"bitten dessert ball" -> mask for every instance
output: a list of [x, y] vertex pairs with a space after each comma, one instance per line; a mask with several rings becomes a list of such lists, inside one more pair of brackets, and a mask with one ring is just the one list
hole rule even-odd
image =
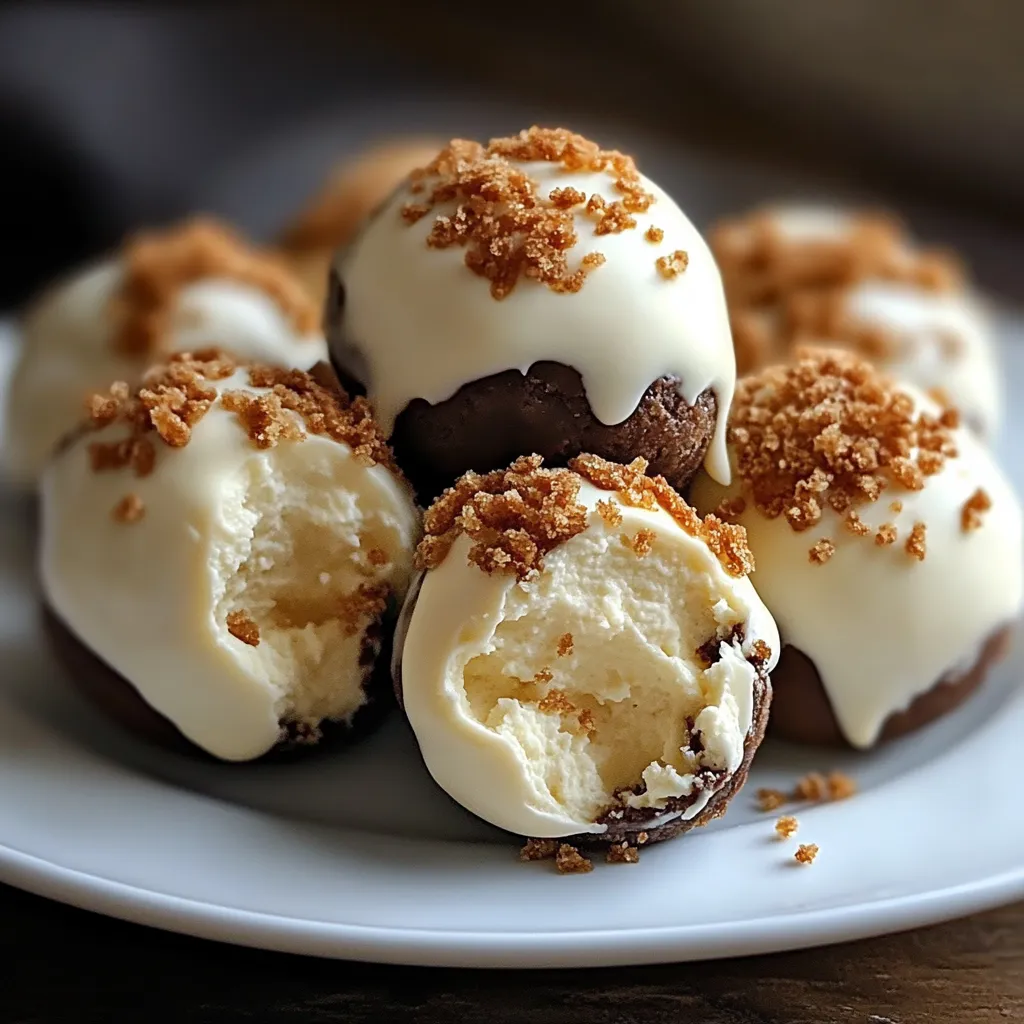
[[739, 382], [729, 429], [734, 484], [725, 489], [704, 475], [695, 481], [692, 498], [699, 510], [717, 513], [744, 526], [756, 564], [753, 583], [777, 620], [784, 645], [774, 681], [771, 729], [788, 738], [811, 743], [847, 743], [861, 749], [924, 724], [962, 701], [982, 680], [1020, 609], [1022, 597], [1022, 520], [1017, 497], [989, 454], [959, 423], [956, 411], [944, 410], [917, 391], [894, 383], [852, 353], [805, 349], [792, 365], [766, 369]]
[[215, 344], [240, 358], [307, 368], [325, 356], [325, 345], [319, 329], [320, 314], [300, 285], [276, 259], [243, 243], [225, 228], [209, 220], [193, 220], [165, 231], [141, 234], [128, 240], [119, 253], [57, 285], [37, 301], [24, 319], [22, 348], [10, 389], [3, 456], [7, 475], [21, 486], [33, 485], [58, 440], [81, 419], [87, 395], [119, 379], [137, 385], [146, 367], [176, 351], [191, 351]]
[[836, 344], [853, 350], [899, 379], [906, 380], [944, 404], [959, 408], [966, 425], [988, 439], [998, 430], [1001, 402], [998, 367], [990, 323], [980, 300], [966, 287], [962, 267], [948, 253], [918, 248], [897, 222], [887, 216], [820, 207], [783, 206], [756, 211], [748, 216], [720, 223], [709, 238], [721, 268], [732, 319], [738, 368], [741, 374], [789, 359], [796, 343]]
[[422, 497], [436, 495], [465, 471], [501, 468], [518, 456], [536, 452], [556, 466], [585, 450], [622, 463], [642, 456], [677, 489], [684, 486], [705, 458], [713, 476], [725, 475], [724, 422], [734, 384], [734, 359], [720, 277], [705, 242], [672, 199], [637, 171], [632, 159], [563, 130], [533, 129], [485, 144], [456, 140], [408, 180], [336, 260], [325, 321], [334, 360], [343, 377], [363, 384], [402, 465]]
[[294, 274], [300, 278], [317, 307], [322, 308], [326, 298], [329, 268], [336, 249], [351, 240], [360, 224], [393, 192], [412, 170], [430, 162], [441, 148], [442, 142], [414, 137], [397, 139], [377, 144], [359, 156], [340, 165], [318, 192], [283, 231], [279, 243], [284, 259]]
[[178, 356], [148, 372], [135, 393], [122, 383], [93, 398], [91, 420], [50, 463], [43, 478], [42, 582], [48, 607], [67, 633], [198, 747], [223, 760], [242, 761], [258, 757], [285, 742], [314, 743], [327, 723], [350, 725], [373, 698], [366, 688], [382, 644], [386, 616], [408, 587], [419, 530], [418, 513], [365, 404], [301, 371], [237, 364], [217, 353]]
[[742, 529], [699, 517], [662, 478], [646, 477], [643, 459], [624, 467], [588, 455], [573, 459], [569, 469], [544, 470], [535, 455], [518, 459], [507, 471], [466, 475], [430, 508], [417, 562], [426, 572], [406, 603], [396, 640], [395, 677], [426, 765], [439, 785], [471, 812], [499, 827], [529, 838], [575, 837], [579, 842], [655, 841], [672, 837], [721, 814], [741, 785], [764, 730], [770, 699], [768, 672], [775, 662], [779, 642], [774, 622], [745, 576], [751, 564]]

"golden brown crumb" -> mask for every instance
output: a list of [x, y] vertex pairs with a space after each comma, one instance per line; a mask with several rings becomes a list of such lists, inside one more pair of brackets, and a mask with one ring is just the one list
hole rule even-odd
[[926, 556], [926, 528], [925, 524], [921, 522], [916, 522], [913, 527], [905, 545], [905, 549], [910, 556], [915, 558], [920, 561], [924, 560]]
[[821, 565], [829, 561], [835, 552], [835, 546], [833, 542], [826, 538], [822, 538], [815, 543], [810, 549], [809, 554], [809, 559], [811, 563]]
[[871, 532], [870, 528], [861, 519], [859, 513], [855, 510], [851, 509], [846, 514], [844, 522], [847, 530], [856, 536], [863, 536]]
[[717, 518], [723, 521], [729, 521], [738, 518], [746, 510], [746, 500], [741, 496], [737, 495], [723, 499], [716, 508], [713, 513]]
[[828, 796], [830, 800], [837, 801], [846, 799], [856, 794], [857, 790], [857, 785], [854, 779], [844, 773], [837, 771], [832, 771], [827, 778]]
[[229, 613], [226, 622], [229, 633], [243, 643], [255, 647], [260, 645], [260, 631], [258, 626], [245, 611], [237, 610]]
[[354, 636], [362, 632], [371, 624], [379, 620], [386, 611], [390, 590], [387, 584], [381, 583], [359, 584], [355, 590], [341, 597], [338, 602], [337, 618], [347, 636]]
[[637, 556], [641, 558], [647, 555], [652, 549], [654, 541], [656, 540], [657, 534], [651, 529], [644, 528], [637, 531], [634, 537], [630, 539], [627, 538], [627, 542]]
[[121, 499], [112, 511], [113, 518], [120, 522], [128, 524], [135, 523], [142, 519], [145, 513], [145, 506], [142, 500], [135, 493], [130, 493]]
[[559, 874], [566, 874], [587, 873], [593, 870], [593, 862], [586, 857], [575, 847], [565, 843], [560, 843], [555, 858], [555, 864]]
[[903, 507], [903, 503], [899, 500], [895, 500], [890, 503], [889, 508], [892, 513], [897, 515], [902, 511]]
[[816, 802], [826, 799], [829, 792], [828, 780], [819, 772], [810, 772], [803, 776], [797, 783], [791, 797], [796, 800]]
[[593, 732], [596, 727], [593, 714], [589, 709], [584, 709], [579, 712], [577, 718], [579, 727], [582, 732], [588, 733]]
[[961, 530], [966, 533], [971, 532], [981, 527], [983, 523], [983, 514], [991, 509], [992, 505], [991, 498], [983, 488], [978, 488], [964, 503], [961, 514]]
[[570, 714], [578, 710], [563, 690], [552, 690], [537, 702], [538, 710], [545, 713]]
[[786, 793], [780, 790], [768, 788], [762, 788], [758, 790], [756, 795], [759, 809], [764, 812], [769, 812], [777, 809], [786, 803], [788, 798]]
[[649, 838], [647, 831], [641, 831], [636, 837], [637, 846], [641, 846], [647, 843]]
[[562, 658], [569, 655], [573, 652], [574, 644], [574, 639], [572, 633], [566, 631], [559, 639], [557, 649], [557, 655]]
[[569, 187], [564, 188], [556, 188], [550, 192], [548, 198], [555, 207], [559, 209], [570, 209], [575, 206], [585, 204], [587, 200], [586, 194], [576, 189]]
[[730, 575], [742, 576], [752, 571], [755, 565], [747, 543], [746, 531], [739, 525], [724, 523], [712, 514], [702, 518], [661, 476], [651, 477], [646, 475], [647, 461], [639, 457], [628, 465], [612, 463], [594, 455], [585, 454], [570, 460], [569, 467], [597, 488], [616, 492], [623, 503], [633, 507], [651, 510], [659, 506], [670, 515], [685, 532], [704, 541]]
[[634, 864], [639, 862], [639, 850], [635, 847], [630, 846], [625, 842], [612, 844], [607, 851], [606, 858], [607, 862], [611, 864]]
[[601, 499], [596, 503], [596, 507], [599, 514], [606, 524], [610, 527], [618, 527], [622, 522], [622, 514], [617, 504], [612, 500], [605, 500]]
[[367, 553], [367, 559], [370, 564], [377, 567], [381, 567], [389, 564], [390, 558], [386, 551], [380, 548], [372, 548]]
[[805, 865], [809, 865], [813, 863], [819, 851], [819, 847], [815, 844], [802, 844], [798, 846], [793, 858], [800, 864]]
[[770, 660], [772, 653], [770, 646], [762, 639], [757, 639], [752, 646], [751, 660], [757, 661], [765, 665]]
[[533, 683], [544, 684], [551, 682], [553, 675], [552, 671], [546, 667], [542, 667], [535, 675], [532, 681]]
[[684, 250], [676, 250], [666, 256], [658, 257], [655, 262], [657, 269], [663, 278], [670, 280], [686, 271], [688, 264], [688, 253]]
[[657, 244], [664, 240], [664, 230], [654, 225], [650, 225], [645, 233], [646, 241]]
[[272, 298], [300, 335], [316, 331], [320, 317], [319, 311], [300, 284], [274, 256], [248, 247], [225, 226], [208, 219], [196, 218], [169, 230], [139, 234], [126, 243], [123, 255], [125, 270], [122, 284], [113, 302], [113, 311], [117, 324], [115, 346], [126, 353], [153, 355], [163, 352], [174, 304], [181, 290], [197, 280], [208, 278], [231, 279], [260, 289]]
[[879, 528], [875, 536], [875, 543], [879, 546], [886, 546], [894, 544], [898, 538], [898, 530], [894, 524], [882, 524]]
[[[955, 437], [942, 418], [925, 411], [915, 413], [914, 400], [866, 362], [847, 352], [801, 348], [793, 365], [772, 367], [738, 381], [728, 434], [736, 454], [737, 472], [758, 511], [768, 519], [783, 517], [796, 532], [812, 529], [820, 522], [827, 507], [844, 517], [858, 506], [877, 501], [885, 489], [896, 485], [913, 491], [923, 488], [926, 475], [935, 471], [938, 461], [957, 456]], [[834, 552], [820, 541], [811, 549], [811, 561], [822, 563]], [[848, 528], [862, 535], [859, 514], [847, 521]]]
[[305, 432], [295, 417], [286, 411], [279, 396], [271, 392], [258, 395], [242, 391], [225, 391], [220, 398], [224, 407], [235, 414], [255, 446], [262, 449], [274, 447], [282, 441], [297, 441], [305, 438]]
[[791, 815], [786, 815], [779, 818], [775, 824], [775, 831], [781, 839], [789, 839], [798, 832], [799, 824], [797, 818]]
[[557, 840], [529, 838], [520, 851], [520, 860], [526, 862], [548, 859], [552, 859], [556, 856], [560, 844]]

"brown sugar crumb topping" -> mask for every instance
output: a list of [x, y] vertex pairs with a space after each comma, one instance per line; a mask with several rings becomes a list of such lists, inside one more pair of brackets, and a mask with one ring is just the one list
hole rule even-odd
[[802, 777], [795, 786], [792, 796], [794, 800], [816, 802], [824, 800], [828, 792], [828, 783], [824, 775], [816, 772], [811, 772]]
[[785, 804], [788, 799], [788, 794], [781, 790], [769, 788], [762, 788], [757, 791], [756, 797], [759, 809], [764, 812], [770, 812], [777, 809]]
[[557, 649], [557, 655], [560, 657], [565, 657], [571, 654], [574, 648], [574, 639], [572, 633], [566, 632], [559, 639]]
[[616, 527], [622, 524], [622, 515], [618, 506], [614, 501], [601, 499], [596, 503], [596, 507], [599, 514], [605, 523], [610, 527]]
[[652, 510], [658, 507], [667, 512], [685, 532], [704, 541], [730, 575], [740, 577], [753, 570], [754, 562], [747, 543], [746, 531], [739, 525], [724, 523], [712, 514], [702, 518], [661, 476], [649, 477], [645, 475], [647, 461], [639, 457], [628, 465], [612, 463], [593, 455], [585, 454], [570, 460], [569, 467], [597, 488], [616, 492], [624, 503], [633, 507]]
[[538, 710], [545, 713], [570, 714], [577, 710], [575, 706], [563, 690], [552, 690], [539, 700], [537, 704]]
[[593, 870], [593, 862], [586, 857], [575, 847], [565, 843], [560, 843], [555, 858], [555, 864], [557, 871], [561, 874], [577, 874], [588, 873]]
[[905, 550], [910, 556], [920, 561], [924, 561], [926, 554], [926, 527], [924, 523], [919, 522], [914, 525], [908, 538], [905, 544]]
[[577, 501], [581, 479], [567, 469], [543, 469], [541, 456], [519, 457], [508, 469], [485, 474], [467, 473], [451, 488], [444, 492], [427, 511], [424, 518], [424, 537], [417, 550], [417, 566], [421, 569], [435, 568], [441, 564], [458, 536], [465, 534], [471, 539], [470, 561], [487, 573], [513, 574], [521, 581], [542, 568], [544, 554], [583, 531], [587, 525], [587, 509]]
[[654, 225], [650, 225], [645, 233], [646, 240], [655, 244], [660, 243], [664, 238], [664, 230]]
[[385, 613], [391, 591], [387, 584], [381, 583], [361, 584], [353, 591], [339, 599], [336, 617], [347, 636], [354, 636], [364, 631], [369, 624], [377, 621]]
[[560, 844], [557, 840], [532, 838], [526, 841], [519, 854], [520, 860], [526, 862], [549, 859], [553, 859], [556, 855]]
[[662, 277], [668, 280], [674, 279], [685, 271], [688, 265], [688, 253], [683, 250], [676, 250], [670, 254], [657, 258], [655, 262], [657, 268]]
[[902, 511], [903, 507], [903, 503], [899, 500], [895, 500], [890, 503], [889, 507], [890, 511], [894, 514], [898, 514]]
[[639, 862], [640, 856], [639, 849], [630, 846], [624, 841], [620, 843], [612, 844], [607, 851], [606, 858], [607, 862], [611, 864], [634, 864]]
[[253, 621], [245, 611], [237, 610], [229, 613], [226, 620], [228, 631], [231, 635], [245, 644], [255, 647], [260, 644], [260, 633], [258, 625]]
[[810, 772], [799, 779], [791, 792], [776, 789], [762, 788], [756, 793], [759, 810], [767, 812], [775, 810], [789, 802], [819, 802], [844, 800], [856, 794], [857, 785], [854, 779], [842, 772], [834, 771], [826, 775], [819, 772]]
[[[424, 197], [403, 207], [400, 213], [407, 223], [414, 223], [441, 204], [457, 203], [452, 215], [437, 215], [426, 241], [431, 248], [464, 247], [466, 267], [490, 282], [491, 295], [496, 299], [507, 297], [521, 277], [541, 282], [556, 292], [571, 293], [580, 291], [589, 273], [605, 262], [601, 253], [585, 254], [578, 269], [571, 271], [567, 254], [578, 242], [574, 209], [583, 205], [586, 213], [596, 219], [594, 235], [618, 232], [637, 225], [632, 213], [647, 211], [655, 197], [644, 189], [632, 159], [616, 151], [605, 151], [592, 142], [566, 130], [533, 127], [513, 137], [492, 139], [487, 145], [455, 139], [427, 166], [412, 173], [413, 189]], [[607, 172], [624, 198], [607, 203], [597, 193], [588, 198], [576, 188], [556, 188], [544, 196], [537, 182], [513, 163], [538, 161], [557, 164], [569, 171]]]
[[841, 772], [835, 771], [828, 774], [827, 781], [828, 796], [830, 800], [835, 801], [846, 799], [856, 794], [857, 790], [857, 784], [852, 778]]
[[862, 521], [859, 515], [855, 510], [851, 509], [847, 513], [845, 517], [844, 524], [848, 531], [856, 536], [864, 536], [872, 532], [870, 527]]
[[802, 844], [798, 846], [794, 856], [795, 861], [802, 865], [809, 865], [813, 863], [819, 852], [819, 847], [815, 844]]
[[132, 524], [137, 522], [143, 518], [145, 513], [145, 505], [138, 495], [131, 493], [121, 499], [112, 511], [113, 518], [120, 523]]
[[294, 417], [287, 413], [278, 395], [271, 393], [257, 395], [242, 391], [229, 391], [222, 394], [221, 401], [224, 407], [235, 414], [250, 438], [257, 447], [263, 449], [274, 447], [280, 442], [302, 440], [305, 435], [301, 426]]
[[[860, 358], [846, 352], [804, 348], [793, 365], [772, 367], [738, 381], [728, 434], [736, 452], [737, 472], [758, 511], [769, 520], [782, 516], [797, 533], [818, 525], [826, 507], [844, 516], [856, 506], [876, 502], [886, 488], [897, 486], [913, 491], [923, 488], [926, 477], [938, 471], [945, 459], [957, 456], [955, 437], [944, 412], [939, 418], [926, 411], [915, 412], [913, 399]], [[820, 542], [812, 548], [812, 561], [824, 561]]]
[[834, 554], [836, 549], [834, 543], [826, 538], [822, 538], [815, 543], [809, 550], [809, 561], [813, 564], [822, 565], [828, 562]]
[[142, 233], [129, 240], [124, 247], [124, 278], [112, 308], [117, 328], [114, 345], [123, 352], [134, 354], [154, 354], [163, 351], [174, 304], [181, 290], [199, 280], [211, 278], [229, 279], [258, 288], [271, 297], [300, 334], [310, 334], [319, 327], [319, 311], [299, 283], [275, 257], [247, 246], [226, 227], [208, 219], [196, 218], [166, 231]]
[[898, 530], [894, 524], [882, 524], [875, 535], [875, 544], [879, 546], [888, 546], [894, 544], [898, 538]]
[[779, 818], [775, 824], [775, 830], [780, 839], [789, 839], [798, 832], [799, 824], [797, 818], [791, 815], [786, 815]]
[[971, 532], [981, 527], [983, 523], [982, 515], [991, 509], [992, 503], [990, 496], [984, 489], [978, 488], [966, 501], [962, 508], [961, 517], [961, 528], [964, 533]]
[[645, 556], [651, 551], [657, 536], [654, 530], [644, 528], [639, 530], [632, 538], [627, 538], [627, 544], [640, 559]]

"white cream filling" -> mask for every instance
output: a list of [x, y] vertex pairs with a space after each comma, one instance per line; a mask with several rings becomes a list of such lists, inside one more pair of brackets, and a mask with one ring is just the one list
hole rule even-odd
[[[547, 837], [606, 831], [595, 819], [612, 806], [663, 810], [671, 798], [692, 796], [703, 768], [729, 774], [740, 765], [752, 719], [755, 672], [743, 653], [762, 638], [777, 657], [778, 639], [774, 623], [747, 580], [729, 577], [705, 544], [685, 533], [667, 514], [622, 507], [623, 524], [612, 528], [594, 511], [587, 530], [548, 553], [542, 574], [521, 584], [512, 577], [485, 574], [468, 561], [469, 539], [461, 536], [441, 566], [426, 575], [409, 623], [402, 668], [405, 706], [429, 771], [450, 795], [484, 820], [520, 835]], [[746, 627], [745, 647], [722, 642], [720, 661], [708, 668], [695, 653], [711, 636], [726, 636], [738, 623]], [[641, 559], [622, 539], [640, 529], [655, 530], [653, 549]], [[669, 810], [668, 816], [696, 816], [721, 784], [720, 780], [681, 811]], [[585, 484], [581, 498], [590, 507], [611, 495]], [[617, 800], [616, 790], [642, 783], [646, 791]], [[572, 635], [572, 652], [558, 656], [559, 642], [567, 632]], [[704, 749], [690, 749], [689, 717]]]

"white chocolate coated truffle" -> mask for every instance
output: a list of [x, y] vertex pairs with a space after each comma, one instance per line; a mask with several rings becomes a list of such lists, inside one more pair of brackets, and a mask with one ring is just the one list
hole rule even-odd
[[[621, 423], [635, 411], [647, 387], [665, 374], [679, 377], [682, 396], [691, 404], [709, 387], [717, 397], [719, 425], [705, 459], [710, 472], [721, 479], [728, 472], [723, 428], [735, 383], [735, 362], [720, 276], [704, 239], [671, 197], [642, 175], [637, 184], [655, 199], [646, 212], [634, 212], [635, 226], [618, 232], [595, 234], [597, 220], [579, 203], [571, 213], [578, 240], [567, 252], [571, 270], [579, 269], [585, 256], [598, 252], [605, 261], [590, 270], [578, 291], [557, 291], [524, 274], [500, 301], [492, 295], [487, 281], [467, 267], [467, 248], [457, 244], [441, 248], [427, 244], [438, 217], [459, 219], [459, 200], [440, 201], [412, 224], [402, 210], [428, 197], [437, 178], [426, 176], [401, 187], [334, 262], [345, 294], [337, 323], [327, 327], [336, 357], [344, 351], [363, 364], [368, 391], [386, 432], [412, 399], [441, 403], [470, 382], [512, 369], [525, 373], [537, 361], [556, 361], [579, 371], [593, 415], [606, 426]], [[612, 203], [623, 199], [614, 174], [606, 170], [568, 170], [560, 162], [509, 160], [512, 170], [528, 175], [542, 204], [554, 189], [571, 190]], [[688, 266], [672, 278], [660, 272], [655, 262], [679, 250], [688, 254]], [[648, 229], [660, 229], [657, 243], [648, 239]]]
[[[79, 437], [53, 459], [42, 478], [42, 582], [49, 606], [76, 637], [131, 684], [151, 707], [166, 717], [193, 743], [219, 758], [236, 762], [258, 757], [278, 743], [283, 725], [316, 727], [325, 720], [348, 722], [365, 702], [364, 681], [372, 667], [361, 660], [367, 630], [379, 616], [358, 596], [361, 586], [400, 600], [410, 579], [420, 520], [405, 485], [383, 464], [366, 465], [347, 444], [315, 433], [257, 448], [239, 417], [218, 400], [192, 429], [191, 439], [181, 448], [155, 441], [155, 464], [150, 474], [138, 477], [128, 467], [98, 471], [91, 467], [90, 446], [121, 440], [128, 430], [121, 421]], [[226, 379], [205, 382], [220, 394], [238, 391], [252, 398], [267, 392], [251, 385], [248, 371], [240, 368]], [[114, 511], [131, 494], [136, 511], [120, 518]], [[259, 635], [256, 646], [239, 637], [254, 626]]]
[[[441, 564], [427, 572], [411, 609], [400, 669], [405, 709], [432, 777], [460, 804], [495, 826], [528, 837], [556, 837], [608, 831], [598, 818], [612, 807], [647, 811], [649, 828], [697, 815], [743, 761], [751, 730], [758, 674], [748, 658], [758, 639], [770, 646], [773, 666], [779, 648], [775, 624], [746, 577], [730, 576], [703, 540], [689, 534], [665, 510], [629, 507], [616, 494], [584, 483], [577, 499], [587, 509], [585, 529], [547, 553], [540, 573], [521, 582], [513, 575], [486, 572], [470, 559], [471, 538], [461, 534]], [[717, 662], [706, 664], [696, 651], [720, 637]], [[622, 521], [610, 524], [596, 503], [612, 502]], [[648, 551], [626, 542], [648, 530]], [[626, 785], [641, 790], [618, 798], [615, 791]], [[705, 786], [700, 774], [710, 768], [715, 778]], [[695, 732], [703, 745], [688, 746]]]
[[[83, 417], [85, 397], [119, 379], [135, 385], [154, 356], [124, 352], [118, 348], [113, 305], [124, 279], [124, 261], [119, 255], [95, 265], [61, 282], [40, 297], [23, 319], [21, 353], [9, 386], [3, 457], [4, 474], [19, 486], [32, 487], [58, 441]], [[321, 333], [299, 334], [273, 297], [259, 288], [233, 280], [210, 277], [184, 286], [175, 298], [159, 359], [174, 351], [193, 351], [214, 346], [244, 359], [306, 369], [327, 356]]]

